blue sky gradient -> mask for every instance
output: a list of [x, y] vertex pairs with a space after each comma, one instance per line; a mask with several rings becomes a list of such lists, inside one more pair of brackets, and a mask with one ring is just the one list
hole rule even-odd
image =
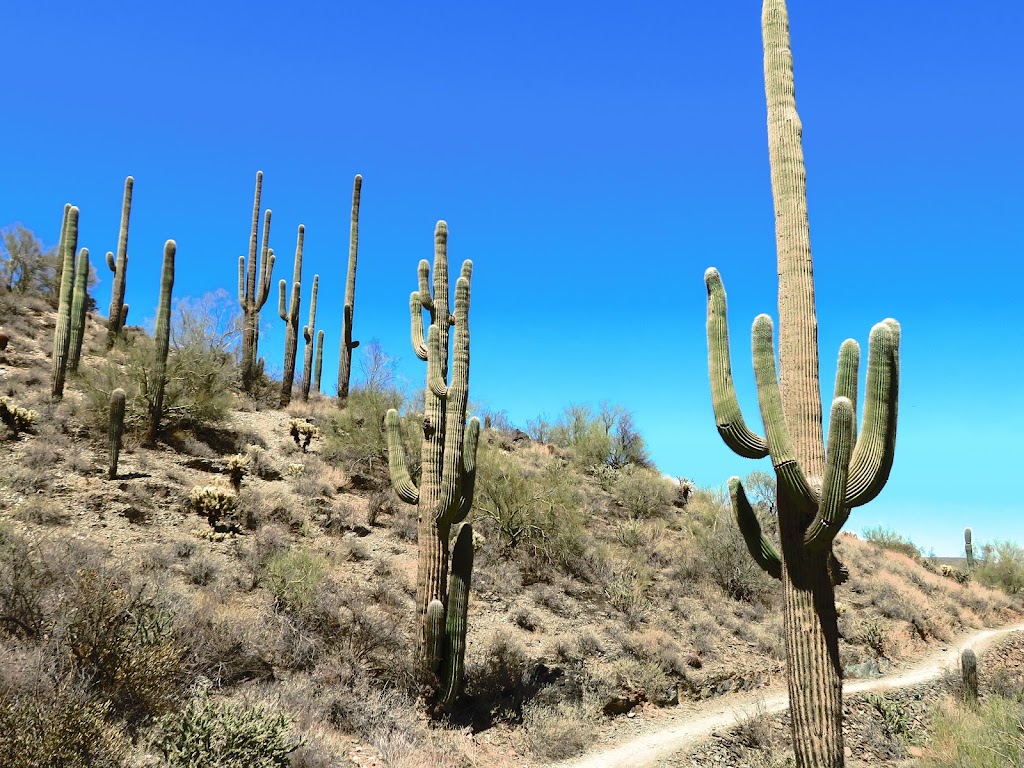
[[[274, 279], [290, 278], [296, 226], [306, 224], [305, 285], [320, 274], [319, 326], [327, 330], [325, 376], [333, 385], [344, 283], [352, 176], [364, 174], [355, 336], [402, 358], [402, 372], [418, 387], [425, 372], [409, 350], [407, 304], [419, 258], [431, 258], [434, 221], [448, 220], [452, 262], [473, 258], [471, 396], [522, 424], [541, 413], [553, 418], [569, 403], [616, 401], [632, 410], [661, 470], [710, 486], [767, 466], [731, 455], [715, 433], [708, 392], [703, 271], [718, 266], [728, 291], [734, 367], [748, 421], [759, 425], [749, 348], [749, 326], [760, 311], [776, 315], [776, 277], [761, 58], [760, 3], [505, 4], [185, 2], [173, 3], [10, 3], [4, 12], [6, 114], [0, 125], [5, 157], [0, 193], [0, 227], [19, 221], [53, 245], [65, 201], [81, 209], [80, 244], [89, 248], [103, 282], [94, 291], [101, 308], [109, 303], [110, 280], [102, 255], [116, 246], [123, 179], [135, 176], [127, 297], [135, 324], [154, 313], [163, 240], [178, 241], [176, 297], [237, 286], [237, 257], [246, 251], [255, 171], [264, 170], [264, 205], [273, 209]], [[1024, 274], [1024, 59], [1019, 54], [1024, 5], [1008, 1], [833, 4], [790, 1], [798, 105], [804, 125], [822, 364], [828, 402], [839, 343], [851, 336], [865, 345], [872, 324], [891, 315], [903, 324], [901, 416], [895, 468], [879, 499], [853, 513], [848, 530], [883, 524], [944, 555], [961, 552], [963, 526], [972, 525], [976, 542], [1024, 538], [1016, 438], [1024, 429], [1019, 396], [1024, 348], [1018, 323]], [[261, 351], [279, 371], [283, 337], [274, 294], [264, 310]]]

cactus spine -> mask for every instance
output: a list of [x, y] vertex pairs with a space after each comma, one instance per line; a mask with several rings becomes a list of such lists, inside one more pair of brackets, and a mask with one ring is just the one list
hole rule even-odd
[[975, 563], [972, 542], [972, 532], [970, 527], [964, 529], [966, 562], [968, 570], [973, 569]]
[[117, 388], [111, 392], [110, 399], [109, 428], [108, 438], [109, 454], [108, 479], [116, 479], [123, 429], [125, 410], [126, 394], [123, 389]]
[[304, 225], [299, 225], [298, 229], [296, 250], [293, 269], [293, 279], [290, 302], [286, 304], [286, 281], [282, 279], [279, 284], [279, 315], [286, 325], [286, 333], [284, 353], [284, 367], [279, 406], [284, 409], [290, 402], [294, 379], [301, 297], [301, 277], [304, 234]]
[[770, 455], [778, 480], [777, 510], [781, 540], [781, 556], [762, 534], [738, 477], [729, 481], [734, 510], [752, 556], [766, 571], [783, 579], [785, 632], [790, 709], [797, 766], [837, 768], [843, 764], [841, 677], [833, 584], [842, 580], [845, 572], [832, 553], [832, 542], [853, 508], [871, 500], [881, 491], [891, 469], [896, 435], [899, 325], [891, 318], [876, 325], [871, 332], [865, 405], [859, 437], [854, 424], [859, 346], [850, 339], [841, 346], [827, 446], [823, 438], [814, 294], [800, 121], [797, 117], [787, 12], [784, 0], [764, 0], [762, 16], [771, 177], [775, 211], [779, 283], [780, 372], [776, 371], [772, 321], [764, 314], [755, 320], [753, 334], [755, 372], [765, 437], [757, 435], [746, 426], [735, 394], [729, 357], [725, 291], [716, 269], [707, 270], [709, 367], [716, 424], [726, 444], [742, 457], [758, 458]]
[[129, 307], [124, 302], [126, 283], [128, 233], [134, 180], [130, 175], [125, 180], [116, 262], [113, 252], [107, 252], [106, 257], [107, 267], [114, 273], [108, 319], [107, 348], [112, 347], [116, 339], [122, 332], [126, 322]]
[[70, 335], [67, 370], [72, 373], [77, 372], [84, 340], [84, 334], [87, 312], [88, 285], [87, 284], [90, 266], [88, 249], [82, 248], [79, 253], [76, 267], [72, 301]]
[[357, 174], [354, 180], [350, 227], [350, 237], [348, 267], [345, 296], [344, 300], [338, 376], [338, 393], [339, 405], [343, 406], [348, 397], [351, 372], [351, 364], [352, 350], [358, 347], [359, 342], [352, 339], [352, 328], [354, 312], [354, 300], [358, 245], [358, 221], [361, 192], [362, 176]]
[[314, 334], [318, 291], [318, 275], [314, 275], [311, 296], [308, 325], [303, 327], [303, 336], [305, 343], [302, 388], [302, 400], [307, 402], [312, 384], [312, 377], [314, 342], [315, 338]]
[[51, 388], [51, 399], [57, 401], [62, 400], [71, 338], [73, 288], [75, 268], [75, 254], [77, 250], [79, 212], [77, 207], [66, 205], [62, 229], [61, 252], [61, 273], [59, 299], [52, 359]]
[[312, 387], [314, 392], [319, 393], [321, 389], [321, 381], [323, 358], [324, 331], [322, 329], [317, 331], [317, 337], [315, 355], [314, 371]]
[[[395, 491], [404, 502], [418, 505], [417, 666], [444, 708], [458, 695], [462, 674], [461, 656], [465, 646], [465, 604], [461, 589], [468, 589], [473, 561], [464, 550], [472, 545], [472, 528], [464, 525], [459, 539], [464, 542], [456, 556], [450, 584], [448, 580], [450, 527], [465, 520], [472, 506], [475, 479], [479, 421], [474, 417], [467, 422], [469, 359], [469, 337], [468, 318], [472, 262], [466, 261], [455, 286], [455, 315], [449, 314], [449, 286], [446, 224], [441, 220], [436, 227], [432, 295], [430, 285], [430, 263], [423, 259], [418, 266], [419, 290], [410, 295], [412, 345], [417, 356], [428, 363], [419, 484], [413, 483], [406, 465], [399, 414], [393, 409], [386, 414], [390, 474]], [[448, 373], [449, 332], [454, 323], [455, 333], [450, 384]], [[422, 310], [430, 312], [429, 332], [424, 338]]]
[[243, 389], [249, 392], [262, 372], [257, 362], [260, 311], [267, 301], [271, 284], [274, 261], [273, 251], [269, 247], [269, 236], [272, 212], [267, 208], [264, 215], [262, 242], [260, 247], [259, 224], [263, 171], [257, 171], [248, 256], [239, 256], [239, 277], [238, 294], [243, 316], [241, 372]]
[[174, 279], [174, 263], [176, 252], [176, 244], [173, 239], [165, 242], [161, 284], [161, 290], [154, 333], [155, 351], [153, 382], [154, 388], [150, 402], [149, 424], [147, 438], [149, 444], [155, 444], [158, 433], [162, 414], [167, 362], [169, 349], [171, 302]]

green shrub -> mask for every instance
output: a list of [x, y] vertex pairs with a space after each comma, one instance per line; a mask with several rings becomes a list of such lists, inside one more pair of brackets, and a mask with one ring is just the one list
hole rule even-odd
[[302, 549], [293, 548], [272, 556], [267, 563], [265, 576], [263, 582], [274, 597], [276, 606], [279, 610], [299, 616], [307, 616], [316, 604], [326, 577], [326, 562], [324, 558]]
[[[596, 412], [587, 404], [567, 406], [555, 424], [544, 431], [544, 437], [553, 444], [570, 450], [574, 464], [580, 468], [589, 470], [594, 467], [602, 466], [623, 467], [628, 465], [649, 466], [649, 457], [644, 440], [635, 427], [632, 414], [623, 406], [610, 404], [606, 401], [602, 403]], [[533, 431], [540, 437], [540, 430], [533, 426]]]
[[1011, 595], [1024, 591], [1024, 548], [1012, 542], [1006, 541], [998, 541], [991, 544], [985, 544], [982, 548], [982, 555], [973, 573], [980, 583], [991, 587], [998, 588]]
[[866, 528], [862, 532], [865, 540], [880, 547], [906, 555], [916, 560], [920, 559], [921, 553], [909, 538], [905, 537], [891, 529], [880, 526]]
[[620, 470], [612, 491], [614, 499], [626, 512], [631, 519], [644, 519], [659, 516], [671, 505], [675, 490], [671, 482], [659, 474], [656, 470], [630, 465]]
[[977, 708], [960, 706], [948, 699], [943, 701], [935, 712], [930, 730], [932, 737], [922, 763], [923, 768], [1004, 768], [1024, 765], [1024, 705], [992, 695], [985, 698]]
[[292, 737], [290, 724], [283, 713], [272, 714], [263, 708], [213, 700], [205, 690], [188, 702], [183, 711], [170, 714], [159, 720], [153, 742], [155, 748], [170, 768], [286, 768], [290, 765], [289, 754], [299, 747], [300, 741]]

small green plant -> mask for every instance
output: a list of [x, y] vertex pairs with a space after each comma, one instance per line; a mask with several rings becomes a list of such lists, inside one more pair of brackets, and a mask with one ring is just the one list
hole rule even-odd
[[326, 561], [321, 557], [305, 550], [297, 549], [290, 549], [273, 556], [267, 563], [263, 582], [275, 599], [276, 606], [279, 610], [298, 616], [308, 615], [315, 605], [322, 590], [321, 588], [326, 578]]
[[891, 529], [880, 526], [864, 528], [863, 535], [865, 540], [882, 548], [904, 554], [916, 560], [921, 558], [921, 552], [911, 540]]
[[292, 736], [290, 723], [283, 713], [271, 713], [263, 708], [215, 700], [210, 696], [207, 688], [203, 688], [181, 711], [167, 715], [158, 721], [153, 746], [171, 768], [287, 768], [291, 763], [288, 756], [300, 746], [302, 741]]
[[1014, 595], [1024, 591], [1024, 547], [1009, 541], [999, 541], [982, 546], [982, 557], [976, 563], [973, 574], [981, 584], [1001, 589], [1008, 594]]
[[880, 714], [883, 726], [889, 736], [895, 738], [905, 738], [911, 734], [914, 726], [912, 717], [903, 705], [880, 694], [868, 694], [864, 700]]

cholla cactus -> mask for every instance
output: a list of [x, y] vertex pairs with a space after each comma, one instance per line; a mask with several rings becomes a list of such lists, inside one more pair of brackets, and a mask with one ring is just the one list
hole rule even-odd
[[229, 482], [237, 494], [240, 490], [242, 481], [250, 466], [250, 455], [246, 454], [237, 454], [228, 458], [227, 463], [227, 467], [229, 478]]
[[190, 491], [188, 499], [190, 508], [197, 513], [206, 517], [212, 527], [217, 531], [230, 530], [238, 530], [238, 525], [233, 519], [229, 519], [224, 523], [225, 518], [233, 518], [237, 508], [237, 498], [226, 489], [214, 486], [197, 486]]
[[38, 415], [36, 411], [15, 406], [8, 396], [0, 397], [0, 422], [7, 426], [15, 438], [21, 433], [33, 433], [33, 427]]
[[306, 452], [311, 442], [315, 438], [319, 438], [320, 434], [319, 429], [310, 422], [297, 419], [294, 419], [289, 422], [289, 433], [295, 441], [296, 446], [300, 447], [303, 452]]

